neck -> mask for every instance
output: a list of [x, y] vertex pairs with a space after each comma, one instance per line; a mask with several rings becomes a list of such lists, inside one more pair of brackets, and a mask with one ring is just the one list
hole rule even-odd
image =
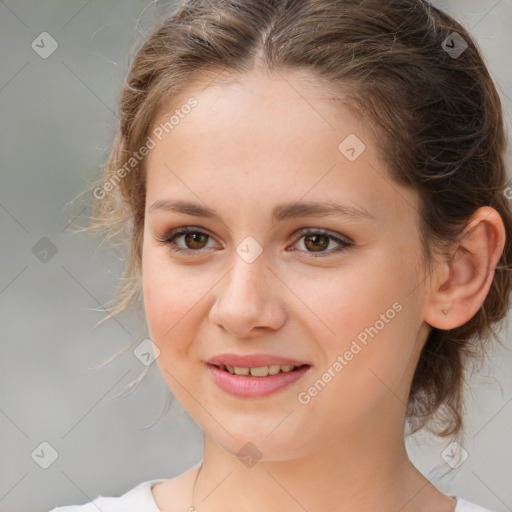
[[229, 454], [205, 433], [203, 463], [194, 488], [193, 507], [202, 512], [226, 511], [251, 512], [255, 510], [300, 512], [317, 510], [348, 511], [358, 510], [411, 512], [421, 510], [434, 493], [439, 493], [411, 463], [406, 452], [403, 435], [392, 440], [385, 431], [379, 434], [360, 432], [357, 438], [337, 439], [317, 452], [287, 460], [271, 461], [255, 461], [253, 465], [246, 465], [235, 455]]

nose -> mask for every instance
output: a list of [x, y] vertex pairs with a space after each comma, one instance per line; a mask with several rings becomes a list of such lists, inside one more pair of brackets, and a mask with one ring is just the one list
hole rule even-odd
[[285, 287], [277, 277], [262, 254], [254, 261], [249, 263], [235, 253], [233, 266], [218, 286], [216, 299], [210, 311], [209, 317], [211, 322], [234, 337], [249, 338], [260, 335], [266, 331], [272, 332], [280, 328], [286, 320], [286, 311], [282, 300], [280, 300], [282, 291]]

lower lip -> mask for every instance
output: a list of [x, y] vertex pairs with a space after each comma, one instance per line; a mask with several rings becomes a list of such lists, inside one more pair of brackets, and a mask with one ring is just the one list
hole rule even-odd
[[305, 373], [309, 370], [310, 366], [304, 366], [289, 372], [281, 372], [275, 375], [270, 375], [266, 377], [239, 376], [220, 369], [216, 365], [207, 364], [208, 368], [212, 375], [214, 382], [224, 391], [235, 396], [245, 398], [264, 397], [276, 392], [288, 386], [302, 378]]

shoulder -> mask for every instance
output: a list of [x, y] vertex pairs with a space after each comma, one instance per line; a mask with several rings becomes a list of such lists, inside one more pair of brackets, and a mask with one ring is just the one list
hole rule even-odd
[[468, 501], [456, 496], [452, 496], [457, 500], [457, 504], [454, 512], [493, 512], [488, 509], [474, 503]]
[[81, 505], [76, 505], [58, 506], [48, 512], [98, 512], [99, 509], [103, 512], [160, 512], [152, 496], [151, 487], [157, 483], [164, 481], [166, 479], [155, 479], [142, 482], [122, 495], [115, 497], [98, 495], [98, 497], [91, 501]]

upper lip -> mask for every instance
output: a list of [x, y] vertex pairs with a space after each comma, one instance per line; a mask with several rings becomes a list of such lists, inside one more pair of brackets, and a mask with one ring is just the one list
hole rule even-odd
[[205, 362], [215, 365], [222, 365], [246, 368], [260, 367], [274, 365], [289, 365], [296, 366], [309, 365], [309, 363], [285, 357], [269, 354], [254, 354], [242, 355], [231, 353], [223, 353], [212, 357]]

